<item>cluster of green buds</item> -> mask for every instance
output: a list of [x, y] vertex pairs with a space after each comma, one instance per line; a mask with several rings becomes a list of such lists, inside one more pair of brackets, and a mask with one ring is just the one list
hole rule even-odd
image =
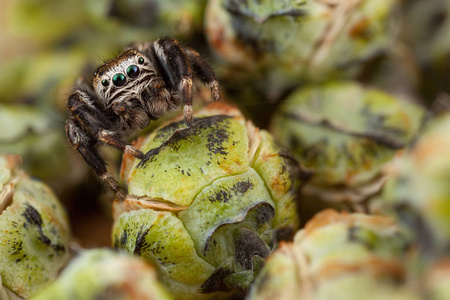
[[143, 257], [157, 266], [162, 280], [177, 297], [212, 297], [234, 293], [245, 292], [266, 258], [279, 241], [290, 238], [299, 228], [300, 222], [298, 215], [299, 206], [296, 197], [296, 190], [302, 182], [302, 172], [297, 163], [285, 149], [277, 145], [269, 133], [254, 127], [235, 107], [220, 103], [215, 103], [195, 113], [196, 119], [191, 127], [186, 127], [183, 118], [177, 118], [162, 125], [149, 135], [139, 139], [135, 146], [147, 154], [141, 162], [128, 155], [124, 156], [121, 174], [128, 187], [128, 195], [123, 202], [116, 201], [114, 208], [115, 224], [113, 230], [114, 247]]
[[0, 278], [2, 284], [0, 294], [0, 299], [17, 299], [26, 298], [55, 279], [58, 273], [66, 264], [70, 258], [69, 249], [69, 243], [71, 236], [67, 216], [62, 206], [51, 190], [42, 182], [32, 179], [23, 172], [18, 166], [20, 159], [16, 156], [0, 155]]
[[82, 251], [63, 271], [56, 281], [40, 291], [29, 299], [36, 300], [48, 300], [99, 299], [122, 300], [171, 300], [171, 296], [157, 279], [155, 268], [150, 265], [141, 259], [122, 253], [118, 253], [109, 249], [103, 248], [104, 249], [86, 250]]
[[[238, 0], [7, 0], [0, 7], [0, 66], [0, 153], [13, 153], [19, 156], [0, 154], [0, 300], [45, 299], [95, 300], [102, 299], [276, 299], [346, 299], [450, 300], [450, 157], [446, 152], [450, 144], [450, 113], [432, 114], [449, 104], [450, 0], [407, 1], [389, 0]], [[124, 153], [120, 174], [127, 196], [112, 203], [112, 220], [99, 217], [95, 203], [105, 198], [95, 180], [81, 180], [88, 169], [64, 137], [68, 93], [79, 75], [90, 81], [94, 67], [87, 64], [99, 57], [111, 57], [130, 42], [152, 42], [163, 35], [171, 36], [202, 54], [210, 52], [222, 96], [234, 101], [245, 113], [226, 103], [210, 103], [210, 87], [199, 80], [193, 80], [194, 123], [190, 126], [173, 110], [143, 129], [133, 146], [145, 154], [142, 160]], [[108, 173], [117, 176], [121, 152], [107, 146], [96, 148], [108, 164]], [[65, 210], [49, 187], [30, 176], [41, 178], [73, 209], [74, 241]], [[108, 239], [92, 246], [110, 246], [115, 249], [80, 250], [100, 233]], [[87, 201], [92, 218], [78, 212]], [[429, 112], [415, 103], [430, 105]], [[192, 72], [203, 67], [193, 63]]]
[[372, 195], [380, 191], [389, 173], [393, 161], [401, 155], [402, 151], [410, 142], [421, 126], [424, 112], [419, 106], [392, 97], [378, 90], [367, 88], [354, 82], [340, 82], [304, 87], [292, 93], [280, 107], [272, 120], [271, 131], [283, 143], [291, 149], [294, 155], [306, 169], [312, 173], [312, 178], [303, 189], [305, 208], [312, 213], [324, 207], [347, 208], [358, 211], [368, 211], [370, 206], [368, 202]]
[[401, 287], [401, 283], [405, 278], [404, 266], [401, 258], [408, 247], [408, 243], [393, 219], [382, 216], [373, 216], [356, 213], [339, 213], [330, 209], [321, 212], [308, 222], [304, 228], [296, 234], [293, 243], [285, 243], [269, 257], [266, 264], [259, 274], [246, 299], [250, 300], [271, 299], [384, 299], [419, 299], [412, 292]]
[[[313, 0], [262, 0], [235, 1], [231, 0], [210, 0], [207, 7], [205, 22], [207, 38], [211, 47], [225, 62], [225, 70], [221, 75], [232, 80], [241, 69], [247, 74], [251, 73], [250, 82], [262, 82], [267, 91], [271, 91], [298, 85], [299, 80], [326, 80], [353, 76], [368, 59], [386, 49], [393, 39], [392, 23], [393, 13], [397, 1], [389, 0], [382, 1], [372, 0], [341, 0], [335, 1]], [[243, 74], [233, 83], [243, 79], [247, 75]]]

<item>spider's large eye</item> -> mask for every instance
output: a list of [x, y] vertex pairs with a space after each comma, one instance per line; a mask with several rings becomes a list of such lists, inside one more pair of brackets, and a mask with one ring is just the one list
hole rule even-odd
[[119, 87], [125, 85], [126, 81], [126, 77], [122, 73], [118, 73], [114, 75], [112, 80], [114, 85]]
[[128, 76], [131, 78], [135, 78], [138, 77], [138, 76], [140, 72], [139, 68], [135, 65], [130, 65], [127, 69], [126, 71]]
[[101, 82], [102, 85], [106, 87], [107, 86], [109, 85], [109, 80], [105, 79], [104, 78]]

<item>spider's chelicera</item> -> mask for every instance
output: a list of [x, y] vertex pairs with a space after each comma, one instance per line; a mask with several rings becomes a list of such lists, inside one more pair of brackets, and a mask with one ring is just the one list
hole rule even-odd
[[128, 47], [122, 54], [99, 67], [95, 73], [92, 85], [81, 79], [75, 84], [74, 91], [69, 97], [68, 104], [70, 115], [66, 123], [66, 134], [73, 147], [78, 151], [87, 163], [104, 182], [115, 191], [122, 200], [124, 196], [118, 183], [107, 171], [105, 162], [94, 147], [100, 142], [113, 146], [132, 155], [141, 160], [144, 155], [141, 151], [122, 141], [121, 137], [126, 133], [130, 134], [149, 125], [150, 120], [156, 120], [169, 110], [177, 107], [184, 103], [184, 115], [186, 122], [190, 127], [192, 120], [192, 81], [194, 76], [199, 78], [210, 87], [212, 100], [220, 100], [219, 88], [215, 75], [211, 68], [199, 55], [195, 50], [181, 46], [177, 40], [165, 37], [151, 43], [134, 44]]

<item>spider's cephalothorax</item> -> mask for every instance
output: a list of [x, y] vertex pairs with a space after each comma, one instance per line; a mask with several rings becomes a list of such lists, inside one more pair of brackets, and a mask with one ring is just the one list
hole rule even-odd
[[121, 140], [121, 135], [146, 127], [151, 120], [155, 120], [162, 116], [167, 110], [177, 107], [184, 103], [184, 117], [189, 126], [192, 121], [192, 80], [195, 75], [210, 87], [213, 100], [220, 100], [218, 85], [214, 73], [208, 64], [193, 49], [180, 46], [179, 42], [171, 38], [162, 38], [152, 43], [135, 44], [130, 46], [121, 54], [98, 68], [94, 75], [93, 84], [89, 85], [81, 78], [75, 85], [74, 92], [69, 96], [68, 103], [70, 115], [66, 123], [66, 134], [72, 145], [101, 179], [111, 187], [122, 200], [123, 195], [118, 184], [107, 171], [105, 162], [94, 148], [99, 141], [111, 145], [140, 159], [144, 156], [142, 152]]

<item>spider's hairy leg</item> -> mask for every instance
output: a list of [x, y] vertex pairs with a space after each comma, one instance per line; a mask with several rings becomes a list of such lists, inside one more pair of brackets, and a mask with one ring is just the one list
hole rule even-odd
[[107, 170], [105, 162], [98, 153], [95, 147], [98, 142], [101, 141], [114, 146], [137, 156], [143, 157], [143, 153], [139, 151], [135, 154], [134, 148], [115, 138], [110, 138], [108, 132], [113, 126], [107, 117], [97, 105], [95, 101], [95, 94], [90, 90], [86, 88], [84, 81], [78, 81], [75, 87], [75, 91], [69, 96], [68, 103], [68, 108], [70, 112], [70, 116], [66, 123], [66, 135], [71, 144], [80, 154], [86, 162], [93, 170], [116, 194], [121, 199], [125, 198], [118, 183]]
[[76, 120], [86, 132], [89, 132], [92, 136], [96, 136], [98, 140], [130, 154], [137, 158], [142, 159], [144, 155], [143, 153], [132, 146], [125, 143], [112, 134], [112, 132], [106, 129], [112, 127], [112, 126], [108, 119], [97, 106], [94, 100], [95, 94], [84, 81], [78, 80], [75, 86], [75, 91], [69, 98], [68, 103], [68, 107], [71, 113], [72, 118]]
[[184, 115], [186, 123], [190, 126], [192, 123], [192, 117], [193, 113], [192, 104], [193, 97], [192, 90], [193, 81], [192, 83], [193, 72], [191, 69], [189, 58], [184, 50], [180, 45], [178, 41], [172, 38], [165, 37], [159, 39], [153, 43], [154, 52], [156, 57], [160, 64], [167, 74], [169, 80], [173, 88], [180, 90], [183, 96], [183, 101], [185, 105], [184, 110]]
[[208, 85], [211, 90], [211, 96], [214, 101], [219, 101], [220, 99], [219, 85], [214, 72], [208, 63], [200, 57], [199, 53], [193, 49], [189, 47], [185, 47], [184, 49], [190, 60], [195, 74], [198, 77], [207, 85]]
[[86, 162], [94, 171], [116, 194], [120, 199], [124, 199], [124, 195], [121, 190], [120, 186], [114, 178], [107, 171], [106, 164], [105, 162], [98, 153], [95, 148], [95, 142], [91, 140], [88, 134], [80, 128], [75, 119], [69, 118], [66, 123], [66, 134], [70, 142], [74, 149], [76, 149]]
[[[176, 108], [179, 104], [178, 98], [173, 96], [169, 91], [164, 80], [164, 78], [157, 74], [153, 74], [148, 86], [151, 95], [151, 99], [146, 103], [148, 108], [149, 114], [150, 119], [155, 120], [159, 119], [161, 117], [169, 110]], [[154, 47], [153, 42], [147, 42], [145, 43], [133, 43], [129, 45], [126, 49], [135, 49], [154, 62], [157, 60]], [[158, 66], [163, 68], [163, 66]]]
[[115, 147], [125, 152], [130, 154], [136, 158], [140, 159], [144, 159], [144, 154], [133, 146], [127, 144], [119, 139], [116, 138], [114, 133], [110, 131], [106, 130], [100, 130], [98, 133], [98, 139], [102, 142]]

